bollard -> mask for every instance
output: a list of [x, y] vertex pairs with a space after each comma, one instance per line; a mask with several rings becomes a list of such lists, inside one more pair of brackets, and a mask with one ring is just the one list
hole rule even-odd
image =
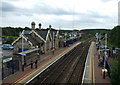
[[103, 68], [105, 69], [102, 69], [102, 74], [104, 80], [107, 74], [107, 69]]

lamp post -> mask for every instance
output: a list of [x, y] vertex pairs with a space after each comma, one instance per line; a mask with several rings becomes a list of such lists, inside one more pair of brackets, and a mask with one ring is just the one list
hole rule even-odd
[[2, 60], [2, 71], [0, 72], [2, 72], [1, 76], [2, 74], [2, 78], [1, 78], [3, 81], [4, 77], [4, 73], [3, 62], [3, 57]]
[[[24, 55], [22, 55], [22, 71], [24, 71]], [[22, 53], [24, 50], [24, 41], [22, 37]], [[22, 36], [24, 35], [24, 31], [23, 29]]]
[[105, 50], [104, 54], [105, 52], [104, 61], [104, 67], [105, 69], [107, 58], [108, 58], [107, 53], [107, 32], [105, 35]]
[[105, 46], [104, 59], [104, 66], [103, 73], [103, 77], [105, 80], [106, 69], [105, 69], [108, 56], [107, 53], [107, 32], [105, 35]]
[[37, 60], [40, 60], [40, 56], [39, 51], [40, 49], [37, 45], [38, 50], [37, 51]]
[[65, 48], [66, 46], [66, 38], [67, 34], [65, 32]]
[[98, 33], [96, 33], [95, 38], [96, 36], [96, 40], [98, 43]]
[[54, 44], [54, 31], [53, 34], [53, 56], [54, 54], [54, 47], [55, 49]]

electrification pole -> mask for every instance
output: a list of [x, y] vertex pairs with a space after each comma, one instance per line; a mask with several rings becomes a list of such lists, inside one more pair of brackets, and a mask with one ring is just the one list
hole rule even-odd
[[105, 35], [105, 50], [104, 54], [105, 52], [104, 61], [104, 66], [105, 68], [107, 57], [108, 59], [107, 52], [107, 32]]
[[[22, 71], [24, 71], [24, 55], [22, 54]], [[24, 41], [22, 37], [22, 53], [24, 51]], [[24, 31], [23, 29], [22, 36], [24, 35]]]
[[54, 47], [55, 49], [54, 42], [54, 31], [53, 34], [53, 56], [54, 54]]

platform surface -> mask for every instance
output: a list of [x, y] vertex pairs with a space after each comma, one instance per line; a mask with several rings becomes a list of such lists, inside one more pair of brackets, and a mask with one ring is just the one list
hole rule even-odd
[[62, 58], [62, 54], [63, 55], [73, 48], [81, 42], [77, 42], [73, 44], [69, 47], [62, 48], [55, 51], [54, 55], [53, 56], [52, 52], [48, 53], [44, 55], [39, 56], [41, 57], [41, 59], [38, 63], [38, 68], [36, 69], [34, 65], [32, 69], [31, 70], [30, 66], [26, 67], [24, 72], [22, 71], [21, 70], [14, 74], [6, 78], [1, 82], [4, 84], [10, 84], [17, 83], [15, 84], [22, 83], [20, 84], [24, 83], [28, 82], [28, 81], [42, 71], [56, 60], [60, 58], [61, 56]]
[[104, 80], [103, 78], [102, 73], [102, 68], [98, 66], [98, 60], [99, 62], [98, 57], [98, 53], [96, 47], [95, 42], [92, 42], [89, 49], [86, 61], [84, 71], [82, 82], [82, 84], [86, 84], [99, 85], [110, 85], [109, 79], [107, 76]]

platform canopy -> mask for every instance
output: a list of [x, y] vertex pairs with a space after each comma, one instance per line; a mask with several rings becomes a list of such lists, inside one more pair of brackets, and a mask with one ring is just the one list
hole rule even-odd
[[31, 49], [26, 51], [24, 51], [16, 54], [18, 55], [22, 55], [26, 56], [28, 54], [39, 50], [39, 48], [33, 48], [35, 49]]

